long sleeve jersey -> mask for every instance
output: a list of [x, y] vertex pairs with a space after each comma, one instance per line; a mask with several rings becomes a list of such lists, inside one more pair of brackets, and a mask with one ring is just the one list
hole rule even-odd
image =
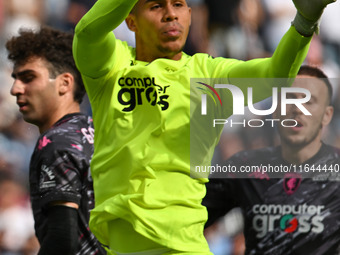
[[[194, 178], [190, 177], [191, 143], [197, 144], [202, 135], [190, 136], [191, 112], [199, 105], [189, 105], [193, 100], [190, 94], [190, 78], [197, 78], [281, 78], [294, 77], [304, 59], [311, 39], [300, 36], [293, 26], [283, 38], [272, 58], [252, 60], [246, 62], [233, 59], [213, 58], [206, 54], [187, 55], [183, 53], [179, 61], [161, 58], [148, 63], [136, 59], [136, 50], [116, 38], [111, 31], [124, 20], [137, 1], [115, 0], [99, 0], [78, 24], [75, 31], [74, 52], [75, 60], [82, 74], [92, 107], [95, 129], [95, 149], [91, 165], [96, 203], [91, 215], [90, 222], [91, 229], [102, 243], [108, 244], [108, 222], [118, 218], [123, 219], [131, 223], [137, 232], [157, 243], [172, 249], [191, 252], [209, 250], [203, 235], [203, 229], [207, 216], [206, 208], [200, 204], [205, 194], [205, 186], [206, 178]], [[203, 154], [207, 163], [212, 157], [215, 145], [218, 141], [222, 128], [218, 128], [211, 132], [207, 131], [212, 139], [206, 139]], [[231, 114], [230, 108], [231, 104], [230, 97], [222, 97], [226, 117]], [[263, 98], [270, 96], [272, 88], [265, 84], [259, 89]], [[246, 91], [247, 85], [240, 85], [241, 90]]]

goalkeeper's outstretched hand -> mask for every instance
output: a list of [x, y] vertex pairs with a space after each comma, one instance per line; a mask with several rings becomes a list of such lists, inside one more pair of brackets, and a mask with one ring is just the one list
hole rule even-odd
[[321, 16], [323, 12], [327, 5], [337, 1], [338, 0], [293, 0], [295, 6], [297, 10], [297, 14], [293, 22], [293, 24], [299, 33], [305, 36], [311, 36], [314, 32], [318, 33], [319, 25]]

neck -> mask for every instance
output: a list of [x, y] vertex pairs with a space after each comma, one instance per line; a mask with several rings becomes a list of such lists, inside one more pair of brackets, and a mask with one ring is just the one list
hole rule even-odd
[[80, 107], [78, 103], [74, 102], [69, 105], [63, 105], [63, 107], [54, 112], [50, 119], [40, 125], [38, 125], [40, 134], [44, 133], [46, 131], [50, 128], [59, 120], [66, 115], [80, 112]]
[[136, 53], [136, 60], [147, 62], [151, 62], [157, 59], [161, 58], [173, 60], [180, 60], [182, 56], [182, 49], [174, 50], [169, 49], [160, 47], [161, 46], [155, 48], [147, 47], [143, 47], [144, 44], [140, 43], [139, 44], [136, 38], [136, 49], [135, 47]]
[[182, 56], [182, 52], [170, 54], [158, 55], [150, 55], [143, 53], [145, 52], [136, 51], [136, 60], [147, 62], [149, 62], [149, 63], [157, 59], [162, 58], [174, 60], [180, 60]]
[[291, 145], [286, 144], [288, 143], [282, 142], [281, 146], [282, 150], [282, 157], [288, 162], [294, 164], [301, 164], [305, 162], [317, 154], [320, 149], [322, 145], [321, 139], [305, 146], [300, 146], [302, 147]]

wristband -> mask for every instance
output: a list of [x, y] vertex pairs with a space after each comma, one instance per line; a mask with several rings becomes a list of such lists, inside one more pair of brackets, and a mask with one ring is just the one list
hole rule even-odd
[[317, 34], [319, 33], [320, 18], [316, 21], [312, 21], [307, 19], [298, 12], [297, 13], [292, 23], [292, 24], [298, 32], [302, 35], [306, 37], [308, 37], [312, 36], [314, 32]]

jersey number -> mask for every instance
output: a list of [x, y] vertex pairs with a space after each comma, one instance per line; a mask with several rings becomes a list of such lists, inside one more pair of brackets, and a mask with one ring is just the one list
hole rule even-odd
[[94, 143], [94, 129], [90, 127], [88, 129], [84, 128], [81, 129], [82, 134], [83, 134], [89, 143], [92, 144]]

